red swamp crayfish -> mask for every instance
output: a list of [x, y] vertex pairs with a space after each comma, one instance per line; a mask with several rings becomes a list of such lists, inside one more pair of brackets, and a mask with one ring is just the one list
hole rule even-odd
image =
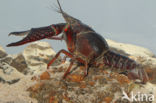
[[[67, 51], [63, 49], [58, 52], [55, 56], [49, 63], [47, 67], [47, 70], [51, 64], [56, 60], [61, 53], [66, 54], [64, 55], [70, 58], [71, 58], [70, 64], [67, 70], [64, 74], [63, 78], [65, 78], [68, 73], [69, 73], [74, 61], [76, 61], [84, 65], [85, 66], [84, 77], [87, 76], [89, 67], [96, 64], [96, 61], [101, 60], [103, 64], [117, 69], [124, 70], [128, 72], [127, 74], [129, 78], [135, 80], [135, 79], [139, 79], [143, 82], [141, 83], [145, 83], [148, 81], [148, 77], [146, 72], [145, 71], [142, 66], [135, 61], [125, 56], [119, 54], [109, 49], [109, 47], [105, 39], [90, 27], [79, 20], [69, 15], [65, 12], [62, 9], [60, 4], [58, 0], [57, 1], [59, 7], [57, 11], [59, 13], [61, 13], [66, 22], [67, 23], [63, 23], [53, 24], [49, 26], [37, 28], [32, 28], [31, 30], [16, 32], [12, 32], [8, 35], [12, 35], [21, 36], [26, 35], [26, 37], [21, 40], [20, 41], [8, 44], [7, 47], [13, 46], [17, 46], [43, 39], [64, 40], [66, 40], [65, 41], [67, 45], [68, 51]], [[63, 33], [62, 36], [57, 36], [62, 33]]]

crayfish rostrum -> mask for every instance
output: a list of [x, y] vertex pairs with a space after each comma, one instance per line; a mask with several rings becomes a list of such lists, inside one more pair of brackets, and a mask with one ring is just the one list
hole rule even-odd
[[[56, 11], [60, 13], [61, 13], [66, 22], [67, 23], [62, 23], [54, 24], [44, 27], [36, 28], [32, 28], [31, 30], [16, 32], [12, 32], [8, 35], [14, 35], [18, 36], [25, 35], [27, 36], [23, 39], [17, 42], [13, 43], [7, 45], [7, 47], [13, 46], [17, 46], [25, 44], [31, 42], [43, 39], [66, 40], [65, 41], [67, 45], [68, 51], [67, 51], [63, 49], [58, 52], [55, 56], [49, 63], [47, 67], [48, 68], [57, 58], [61, 53], [65, 54], [67, 57], [71, 58], [70, 65], [64, 75], [63, 77], [64, 79], [69, 72], [74, 62], [76, 61], [84, 65], [85, 66], [84, 77], [88, 74], [88, 68], [92, 65], [96, 65], [96, 61], [103, 59], [102, 60], [103, 64], [107, 65], [111, 67], [114, 67], [118, 69], [124, 70], [128, 72], [127, 75], [132, 79], [139, 79], [144, 83], [148, 81], [148, 77], [145, 71], [140, 64], [139, 64], [133, 60], [125, 56], [119, 54], [110, 50], [108, 45], [105, 39], [99, 34], [89, 26], [83, 23], [79, 20], [69, 15], [65, 12], [62, 9], [60, 4], [58, 0], [57, 0], [59, 7], [60, 8]], [[62, 33], [64, 34], [61, 36], [57, 36]]]

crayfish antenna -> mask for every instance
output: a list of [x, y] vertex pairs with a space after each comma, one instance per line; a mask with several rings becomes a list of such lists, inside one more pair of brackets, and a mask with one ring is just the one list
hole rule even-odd
[[56, 11], [59, 13], [61, 13], [67, 23], [72, 24], [81, 22], [81, 21], [69, 15], [65, 12], [63, 10], [60, 4], [59, 0], [57, 0], [58, 6], [59, 6], [59, 10]]

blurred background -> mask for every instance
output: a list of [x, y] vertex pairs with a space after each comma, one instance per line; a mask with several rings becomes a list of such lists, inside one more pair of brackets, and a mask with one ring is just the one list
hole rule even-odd
[[[149, 49], [156, 54], [156, 0], [60, 0], [63, 9], [69, 14], [79, 19], [90, 26], [96, 31], [104, 37], [118, 42], [127, 43], [145, 47]], [[7, 52], [11, 54], [15, 54], [23, 51], [23, 49], [26, 45], [15, 47], [9, 47], [11, 48], [4, 47], [9, 43], [14, 42], [19, 40], [23, 38], [12, 36], [8, 37], [8, 34], [13, 31], [17, 31], [28, 30], [31, 28], [46, 26], [53, 24], [65, 22], [61, 15], [55, 12], [51, 7], [51, 6], [55, 7], [57, 4], [56, 0], [0, 0], [0, 44]], [[57, 51], [63, 48], [66, 49], [66, 46], [64, 42], [51, 40], [42, 40], [44, 41], [48, 41], [55, 50]]]

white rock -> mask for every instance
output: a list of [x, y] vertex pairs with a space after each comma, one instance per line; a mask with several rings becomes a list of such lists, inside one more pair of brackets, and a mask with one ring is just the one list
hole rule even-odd
[[47, 66], [47, 64], [50, 58], [51, 61], [52, 57], [56, 54], [55, 53], [51, 47], [50, 44], [49, 44], [46, 42], [35, 42], [31, 44], [24, 49], [23, 53], [22, 53], [28, 66], [28, 68], [30, 68], [32, 72], [36, 74], [37, 73], [38, 75], [38, 72], [43, 71], [45, 71]]
[[125, 53], [135, 57], [141, 57], [145, 60], [145, 64], [151, 64], [151, 62], [153, 66], [156, 66], [156, 58], [154, 56], [156, 55], [154, 54], [149, 50], [145, 48], [138, 46], [130, 44], [120, 43], [107, 39], [108, 44], [109, 46], [114, 48], [120, 51], [121, 50], [125, 52]]
[[29, 97], [29, 92], [27, 91], [26, 90], [34, 83], [32, 82], [30, 77], [26, 77], [26, 76], [22, 78], [21, 79], [18, 83], [16, 83], [11, 85], [7, 84], [0, 83], [0, 103], [37, 103], [37, 100], [34, 99]]
[[154, 57], [154, 54], [149, 50], [145, 48], [130, 44], [120, 43], [107, 39], [108, 45], [111, 47], [113, 47], [117, 49], [122, 50], [131, 55], [136, 56], [152, 57]]
[[0, 63], [0, 103], [37, 103], [37, 101], [29, 97], [29, 92], [26, 91], [28, 88], [29, 87], [33, 84], [33, 81], [31, 81], [31, 77], [27, 76], [26, 76], [23, 74], [19, 72], [13, 67], [12, 67], [6, 63], [5, 62], [1, 62], [3, 63]]
[[4, 47], [0, 46], [0, 51], [7, 52], [2, 48]]
[[7, 54], [5, 50], [0, 46], [0, 58], [3, 58], [7, 56]]
[[0, 78], [2, 78], [6, 81], [10, 81], [14, 80], [19, 79], [24, 76], [23, 74], [19, 72], [13, 67], [12, 67], [6, 63], [2, 62], [4, 63], [0, 63]]
[[137, 88], [133, 89], [133, 93], [135, 94], [142, 93], [148, 95], [150, 94], [154, 97], [153, 102], [154, 103], [156, 103], [156, 91], [155, 93], [156, 89], [156, 84], [146, 83], [145, 86], [144, 84], [142, 88], [137, 87], [139, 88]]

